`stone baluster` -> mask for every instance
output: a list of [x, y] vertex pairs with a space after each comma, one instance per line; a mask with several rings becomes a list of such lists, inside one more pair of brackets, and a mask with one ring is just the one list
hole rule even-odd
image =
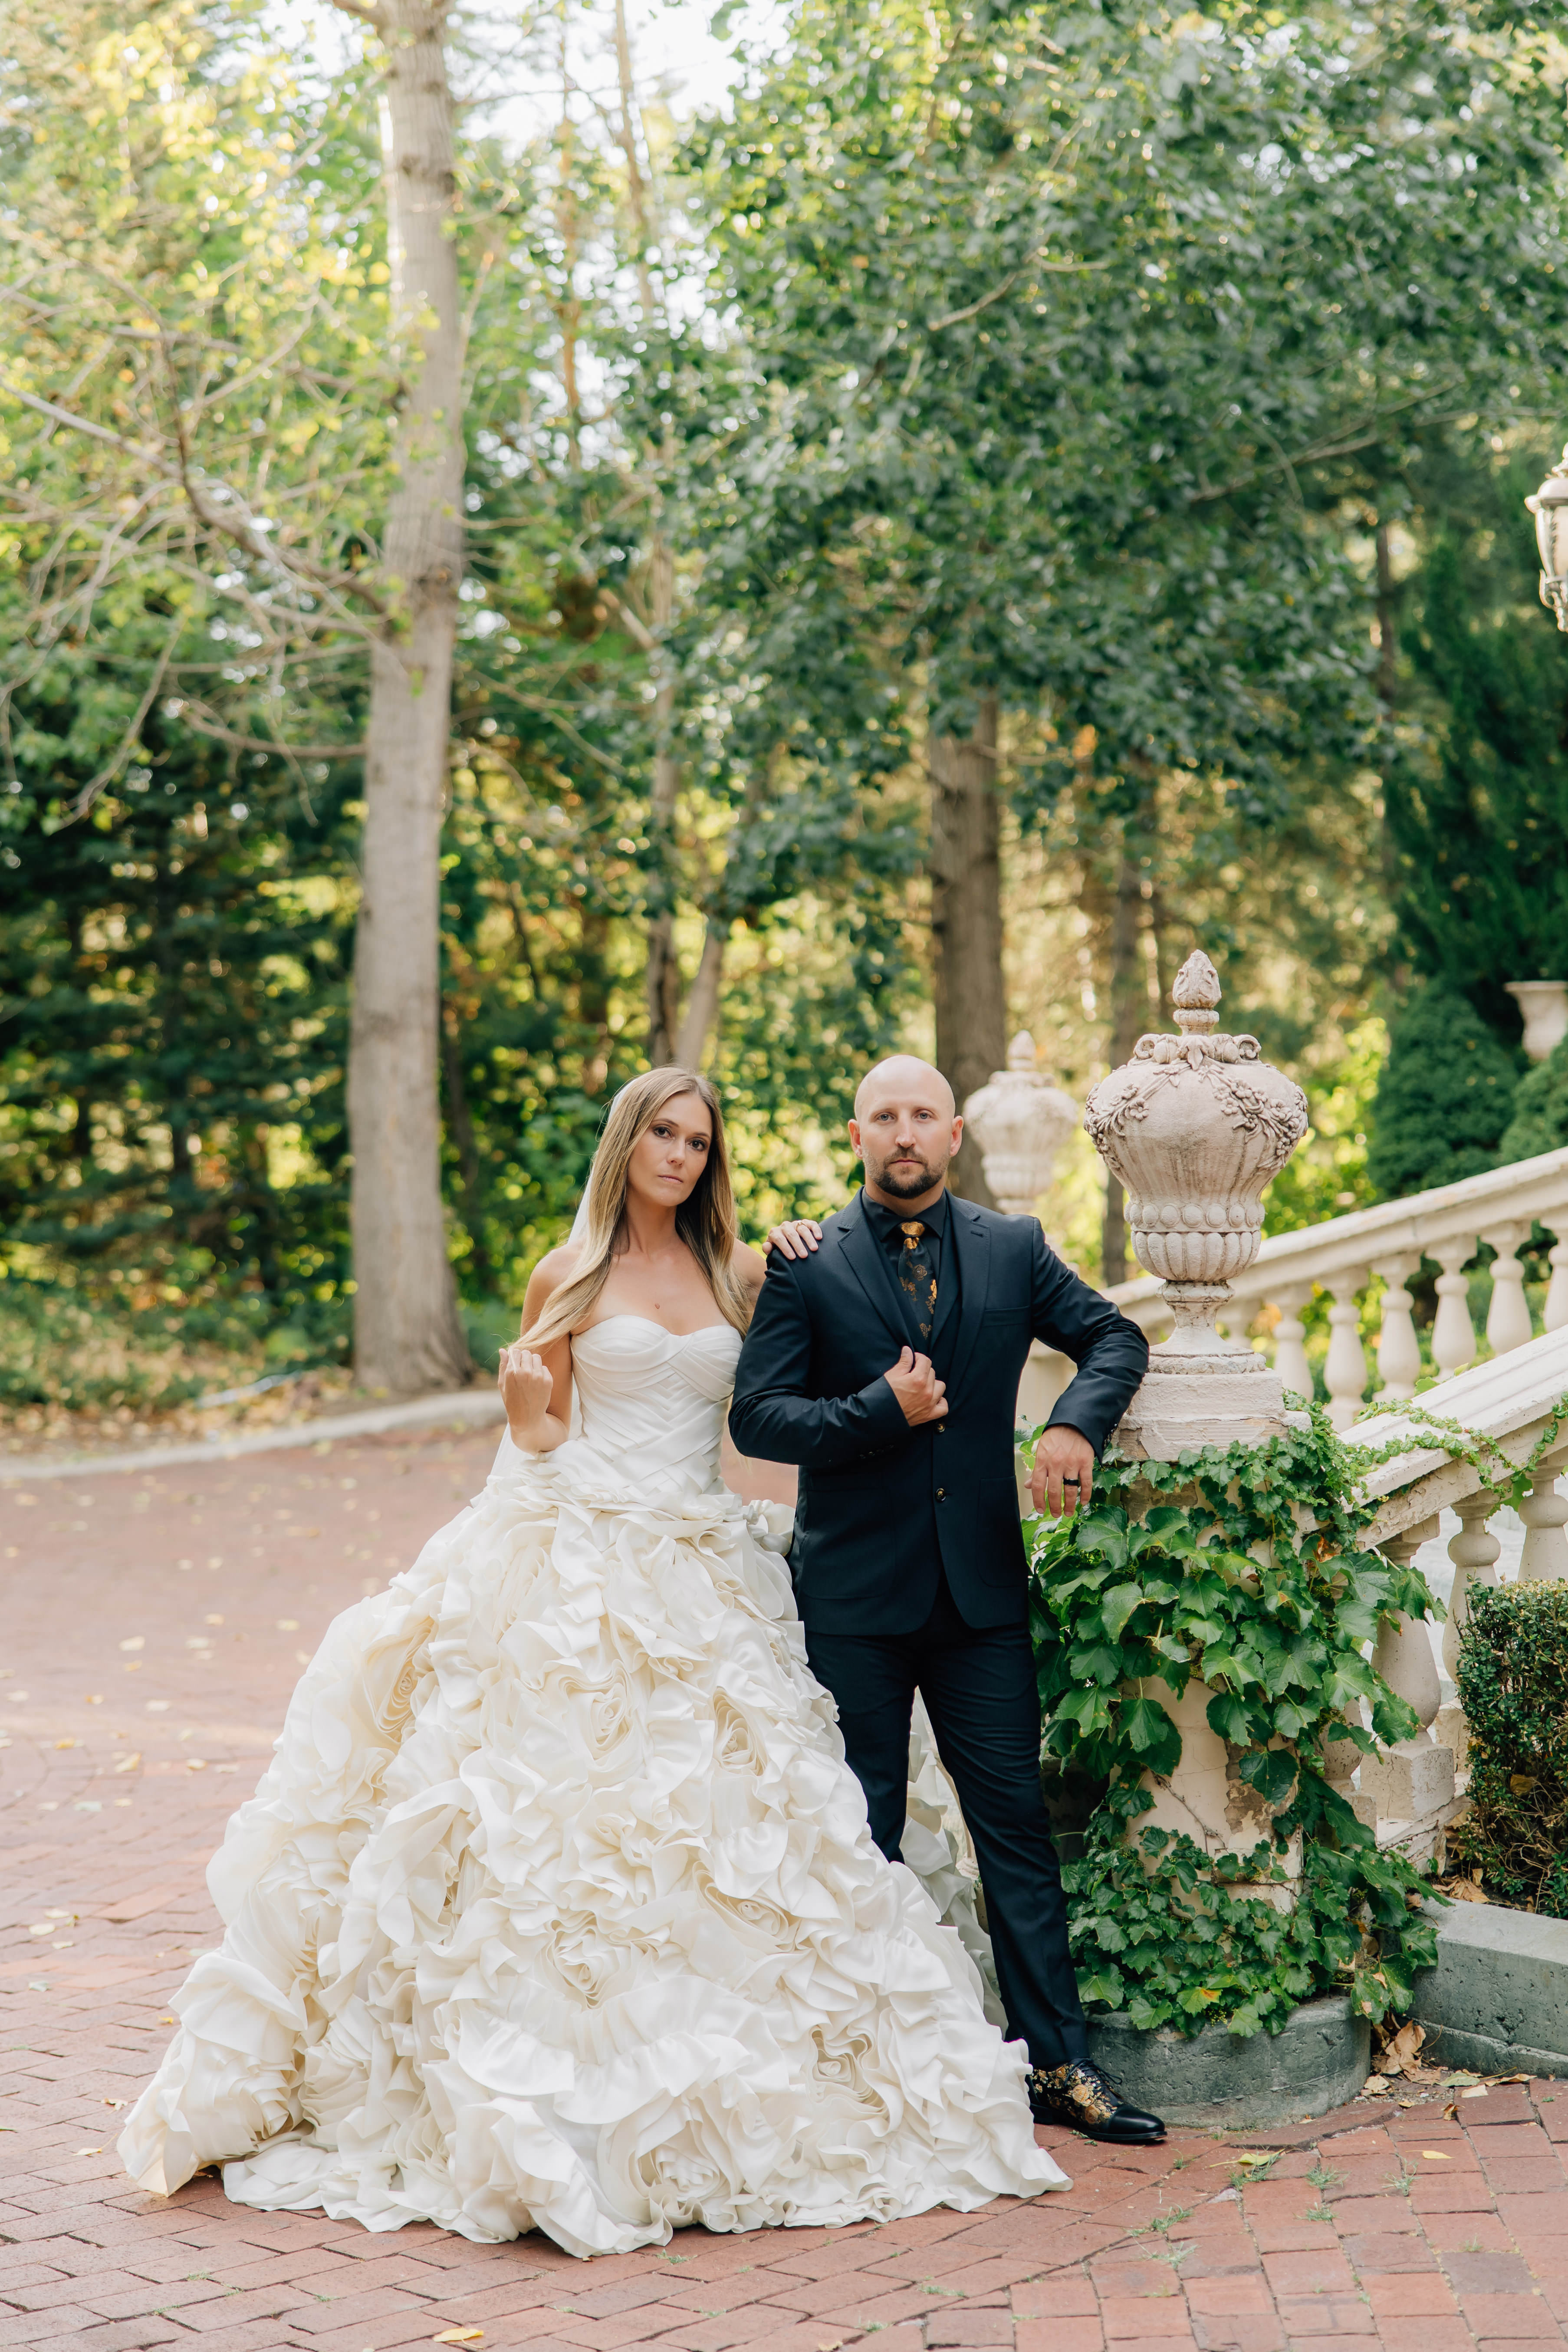
[[1447, 1547], [1455, 1572], [1442, 1647], [1444, 1667], [1451, 1680], [1457, 1681], [1458, 1649], [1468, 1613], [1470, 1592], [1476, 1584], [1496, 1585], [1495, 1563], [1500, 1554], [1500, 1544], [1486, 1524], [1497, 1506], [1495, 1496], [1480, 1488], [1458, 1502], [1460, 1528]]
[[1355, 1295], [1365, 1284], [1366, 1269], [1350, 1269], [1328, 1278], [1324, 1285], [1331, 1300], [1330, 1317], [1331, 1336], [1324, 1374], [1331, 1422], [1337, 1430], [1346, 1429], [1355, 1419], [1369, 1381], [1366, 1360], [1360, 1334], [1360, 1315]]
[[[1405, 1700], [1416, 1711], [1422, 1728], [1417, 1738], [1427, 1738], [1441, 1701], [1441, 1684], [1425, 1623], [1401, 1613], [1383, 1620], [1373, 1651], [1373, 1666], [1396, 1696]], [[1402, 1565], [1408, 1563], [1426, 1540], [1437, 1532], [1438, 1521], [1435, 1517], [1423, 1521], [1383, 1544], [1382, 1549], [1390, 1559]]]
[[1543, 1330], [1551, 1332], [1568, 1325], [1568, 1244], [1558, 1240], [1550, 1251], [1549, 1259], [1552, 1272], [1543, 1308]]
[[1559, 1491], [1558, 1482], [1563, 1465], [1560, 1459], [1540, 1465], [1529, 1490], [1519, 1505], [1519, 1515], [1526, 1528], [1518, 1574], [1520, 1582], [1560, 1581], [1568, 1576], [1568, 1538], [1563, 1531], [1568, 1518], [1568, 1500]]
[[1517, 1224], [1495, 1227], [1481, 1236], [1498, 1251], [1491, 1269], [1493, 1287], [1485, 1330], [1494, 1354], [1500, 1355], [1529, 1342], [1533, 1335], [1529, 1306], [1524, 1290], [1524, 1269], [1515, 1252], [1519, 1243], [1525, 1237], [1529, 1228]]
[[1436, 1284], [1438, 1305], [1433, 1330], [1432, 1350], [1434, 1362], [1444, 1376], [1458, 1371], [1473, 1360], [1476, 1351], [1476, 1339], [1468, 1307], [1468, 1283], [1461, 1269], [1474, 1253], [1473, 1243], [1447, 1245], [1433, 1253], [1441, 1269]]
[[[1442, 1688], [1425, 1623], [1402, 1614], [1382, 1621], [1372, 1664], [1394, 1694], [1414, 1707], [1421, 1726], [1416, 1734], [1363, 1760], [1354, 1810], [1367, 1824], [1381, 1832], [1384, 1824], [1396, 1824], [1406, 1842], [1414, 1828], [1424, 1853], [1440, 1852], [1443, 1829], [1455, 1797], [1456, 1759], [1452, 1744], [1435, 1740], [1430, 1728], [1438, 1714]], [[1412, 1527], [1382, 1546], [1391, 1559], [1405, 1564], [1439, 1527], [1435, 1517]]]
[[1405, 1256], [1384, 1261], [1372, 1269], [1385, 1280], [1377, 1361], [1382, 1384], [1381, 1396], [1402, 1400], [1414, 1398], [1421, 1369], [1420, 1347], [1412, 1314], [1413, 1300], [1406, 1285], [1420, 1261]]
[[1275, 1333], [1276, 1342], [1274, 1368], [1285, 1391], [1296, 1393], [1310, 1404], [1314, 1393], [1313, 1377], [1304, 1346], [1305, 1328], [1299, 1311], [1311, 1298], [1310, 1285], [1297, 1285], [1279, 1288], [1273, 1298], [1280, 1312]]

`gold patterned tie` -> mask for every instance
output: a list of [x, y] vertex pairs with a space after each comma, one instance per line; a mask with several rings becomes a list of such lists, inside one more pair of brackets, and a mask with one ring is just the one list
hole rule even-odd
[[903, 1247], [898, 1265], [899, 1278], [914, 1308], [915, 1319], [921, 1339], [929, 1345], [933, 1328], [936, 1291], [935, 1273], [924, 1247], [927, 1226], [918, 1219], [900, 1223], [900, 1230], [904, 1237]]

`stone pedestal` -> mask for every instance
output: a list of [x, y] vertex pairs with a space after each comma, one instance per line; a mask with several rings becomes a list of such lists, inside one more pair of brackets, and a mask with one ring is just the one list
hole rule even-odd
[[[1166, 1709], [1180, 1733], [1184, 1750], [1175, 1772], [1170, 1778], [1145, 1772], [1142, 1784], [1153, 1799], [1151, 1811], [1138, 1817], [1137, 1832], [1152, 1825], [1190, 1838], [1211, 1858], [1226, 1853], [1247, 1856], [1270, 1833], [1275, 1811], [1238, 1774], [1240, 1752], [1213, 1730], [1205, 1715], [1214, 1690], [1194, 1677], [1179, 1698], [1164, 1682], [1145, 1683], [1142, 1689]], [[1279, 1859], [1287, 1874], [1287, 1884], [1238, 1882], [1232, 1892], [1266, 1900], [1284, 1910], [1295, 1899], [1290, 1883], [1300, 1877], [1301, 1841], [1298, 1834]]]
[[[1174, 1328], [1151, 1354], [1148, 1372], [1115, 1435], [1118, 1448], [1134, 1459], [1173, 1461], [1191, 1447], [1262, 1443], [1288, 1426], [1282, 1381], [1263, 1358], [1217, 1328], [1230, 1296], [1229, 1278], [1252, 1263], [1261, 1239], [1261, 1192], [1305, 1132], [1308, 1107], [1300, 1087], [1261, 1060], [1257, 1039], [1216, 1034], [1219, 982], [1211, 961], [1198, 951], [1183, 966], [1172, 993], [1180, 1035], [1145, 1035], [1130, 1061], [1094, 1087], [1086, 1107], [1085, 1128], [1126, 1192], [1133, 1247], [1142, 1265], [1162, 1278]], [[1239, 1775], [1240, 1755], [1205, 1720], [1210, 1690], [1194, 1680], [1179, 1699], [1166, 1685], [1151, 1685], [1182, 1733], [1183, 1756], [1171, 1778], [1145, 1777], [1153, 1809], [1138, 1821], [1187, 1835], [1208, 1854], [1248, 1853], [1270, 1833], [1272, 1811]], [[1261, 1883], [1246, 1891], [1287, 1908], [1294, 1899], [1291, 1887]], [[1301, 1870], [1299, 1839], [1285, 1864], [1291, 1879]]]

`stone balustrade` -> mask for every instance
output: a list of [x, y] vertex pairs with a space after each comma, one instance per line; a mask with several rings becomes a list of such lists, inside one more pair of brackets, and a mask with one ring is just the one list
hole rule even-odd
[[[1329, 1297], [1330, 1344], [1324, 1371], [1331, 1417], [1343, 1430], [1359, 1415], [1371, 1381], [1358, 1302], [1374, 1276], [1383, 1279], [1380, 1328], [1373, 1346], [1379, 1399], [1410, 1399], [1415, 1393], [1422, 1361], [1407, 1284], [1426, 1259], [1437, 1266], [1437, 1310], [1432, 1332], [1432, 1359], [1441, 1374], [1457, 1374], [1472, 1362], [1479, 1346], [1468, 1305], [1469, 1283], [1463, 1270], [1485, 1242], [1495, 1250], [1485, 1332], [1495, 1357], [1529, 1344], [1533, 1333], [1518, 1252], [1536, 1223], [1558, 1237], [1549, 1255], [1552, 1270], [1543, 1318], [1548, 1334], [1568, 1327], [1568, 1150], [1560, 1150], [1436, 1189], [1263, 1240], [1252, 1263], [1231, 1276], [1231, 1327], [1239, 1332], [1268, 1304], [1279, 1310], [1273, 1334], [1273, 1364], [1286, 1389], [1309, 1396], [1313, 1389], [1300, 1312], [1319, 1288]], [[1163, 1336], [1172, 1321], [1160, 1280], [1152, 1276], [1118, 1286], [1108, 1294], [1154, 1339]]]
[[[1452, 1679], [1471, 1594], [1478, 1584], [1496, 1584], [1503, 1546], [1490, 1526], [1499, 1506], [1471, 1463], [1452, 1454], [1400, 1400], [1390, 1397], [1355, 1426], [1352, 1441], [1382, 1451], [1408, 1438], [1409, 1445], [1365, 1475], [1362, 1492], [1380, 1505], [1368, 1534], [1372, 1542], [1396, 1559], [1411, 1559], [1439, 1535], [1442, 1514], [1451, 1512], [1459, 1522], [1446, 1549], [1454, 1572], [1441, 1649], [1442, 1667]], [[1335, 1743], [1348, 1796], [1382, 1843], [1403, 1845], [1415, 1859], [1442, 1858], [1444, 1832], [1463, 1802], [1466, 1788], [1466, 1725], [1456, 1696], [1446, 1704], [1429, 1627], [1401, 1618], [1384, 1626], [1373, 1661], [1390, 1686], [1414, 1707], [1421, 1725], [1416, 1736], [1359, 1764], [1346, 1743]], [[1559, 1328], [1424, 1391], [1417, 1409], [1489, 1441], [1509, 1463], [1522, 1466], [1538, 1448], [1568, 1390], [1568, 1330]], [[1568, 1501], [1558, 1489], [1568, 1459], [1567, 1423], [1539, 1464], [1518, 1512], [1524, 1530], [1516, 1573], [1521, 1580], [1560, 1580], [1568, 1576]]]

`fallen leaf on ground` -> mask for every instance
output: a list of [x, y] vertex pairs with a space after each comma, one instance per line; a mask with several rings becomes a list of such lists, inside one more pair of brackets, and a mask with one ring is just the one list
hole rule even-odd
[[1387, 2042], [1375, 2063], [1377, 2072], [1386, 2076], [1413, 2074], [1417, 2069], [1418, 2054], [1426, 2038], [1424, 2029], [1413, 2021], [1409, 2021]]
[[140, 1652], [145, 1645], [145, 1636], [138, 1635], [122, 1640], [119, 1644], [121, 1652]]
[[121, 1775], [131, 1771], [140, 1765], [142, 1759], [141, 1751], [135, 1751], [126, 1756], [114, 1765], [113, 1770], [116, 1775]]
[[1420, 2152], [1424, 2159], [1436, 2161], [1448, 2161], [1453, 2159], [1444, 2152], [1425, 2149]]
[[1385, 2095], [1391, 2090], [1392, 2085], [1391, 2079], [1379, 2074], [1369, 2075], [1363, 2085], [1363, 2095], [1374, 2096]]
[[1235, 2153], [1234, 2161], [1244, 2166], [1254, 2167], [1272, 2163], [1276, 2160], [1274, 2153], [1251, 2151], [1239, 2151]]
[[[300, 1630], [300, 1621], [289, 1618], [277, 1621], [277, 1630], [288, 1632], [296, 1632]], [[448, 2336], [445, 2338], [432, 2339], [452, 2341], [469, 2340], [455, 2336]]]
[[1488, 1900], [1480, 1887], [1470, 1879], [1458, 1879], [1441, 1887], [1439, 1891], [1454, 1899], [1466, 1902], [1485, 1904]]
[[438, 2334], [430, 2339], [433, 2343], [447, 2345], [458, 2345], [482, 2342], [484, 2330], [478, 2328], [466, 2328], [453, 2327]]
[[127, 2103], [122, 2099], [105, 2097], [101, 2103], [114, 2111], [120, 2111], [123, 2109]]
[[80, 1743], [74, 1738], [68, 1737], [56, 1739], [55, 1746], [56, 1749], [71, 1749], [77, 1748]]
[[80, 2148], [74, 2152], [76, 2157], [81, 2158], [97, 2156], [103, 2152], [101, 2147], [88, 2147]]

